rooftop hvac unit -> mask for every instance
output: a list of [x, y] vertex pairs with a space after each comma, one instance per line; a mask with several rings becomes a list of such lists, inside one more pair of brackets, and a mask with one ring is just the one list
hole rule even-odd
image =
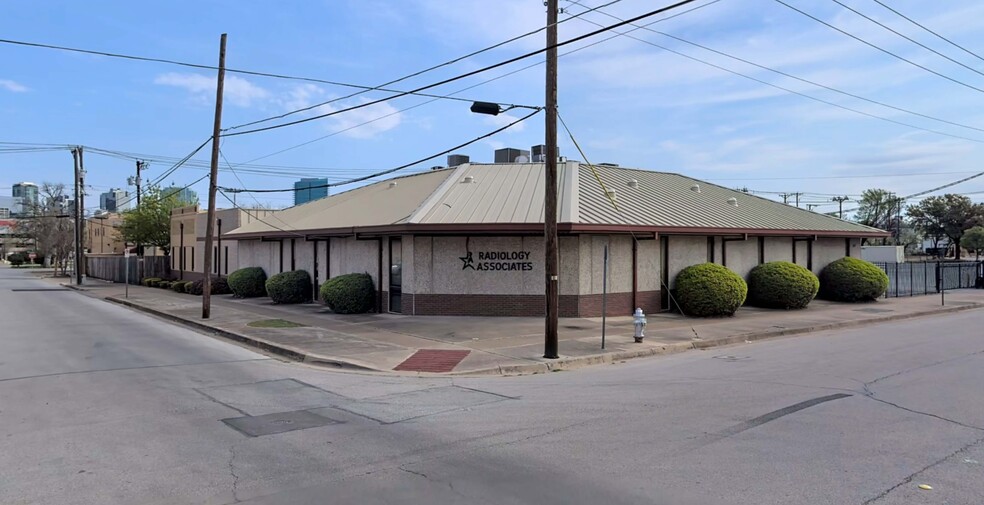
[[[542, 144], [540, 145], [535, 145], [531, 147], [532, 158], [531, 158], [533, 162], [537, 162], [539, 163], [546, 162], [546, 152], [547, 146]], [[560, 159], [560, 150], [558, 146], [557, 151], [558, 159]]]
[[470, 162], [470, 157], [466, 155], [456, 154], [452, 154], [447, 157], [447, 167], [453, 167], [468, 163]]

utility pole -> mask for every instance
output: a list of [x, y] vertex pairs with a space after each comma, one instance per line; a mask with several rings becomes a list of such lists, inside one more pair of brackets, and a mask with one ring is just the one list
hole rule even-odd
[[136, 176], [135, 180], [136, 194], [136, 206], [139, 207], [140, 205], [141, 191], [141, 169], [145, 166], [145, 162], [137, 159], [136, 164]]
[[78, 186], [79, 190], [75, 205], [79, 218], [79, 248], [78, 250], [79, 262], [76, 269], [77, 280], [77, 284], [81, 286], [85, 270], [85, 253], [84, 249], [85, 231], [85, 219], [84, 215], [85, 203], [85, 176], [84, 159], [83, 155], [84, 151], [82, 146], [77, 146], [78, 156]]
[[544, 225], [545, 241], [545, 306], [546, 310], [544, 358], [555, 359], [559, 357], [558, 332], [559, 293], [558, 289], [559, 261], [557, 227], [557, 164], [558, 160], [557, 145], [557, 103], [558, 99], [557, 82], [557, 50], [558, 32], [557, 28], [558, 14], [558, 0], [546, 0], [547, 12], [546, 45], [545, 120], [546, 166], [545, 173], [545, 221]]
[[223, 33], [220, 39], [219, 61], [217, 81], [215, 113], [213, 130], [209, 184], [208, 204], [203, 263], [203, 295], [202, 318], [207, 320], [210, 316], [210, 305], [212, 258], [212, 252], [215, 223], [215, 205], [217, 185], [217, 179], [219, 152], [219, 140], [221, 124], [225, 67], [225, 53], [227, 34]]
[[843, 202], [847, 201], [850, 199], [846, 196], [841, 196], [837, 197], [833, 197], [831, 200], [839, 203], [839, 218], [843, 220]]
[[781, 196], [783, 199], [783, 203], [788, 205], [788, 197], [791, 195], [788, 193], [780, 193], [779, 196]]
[[76, 147], [71, 150], [74, 164], [74, 187], [75, 207], [74, 211], [75, 231], [75, 251], [74, 258], [76, 285], [81, 285], [82, 281], [81, 272], [81, 257], [82, 244], [81, 225], [81, 215], [79, 203], [80, 199], [80, 176], [79, 153], [80, 148]]
[[803, 194], [800, 192], [795, 192], [797, 193], [792, 193], [793, 196], [795, 196], [795, 204], [798, 209], [800, 206], [800, 196]]

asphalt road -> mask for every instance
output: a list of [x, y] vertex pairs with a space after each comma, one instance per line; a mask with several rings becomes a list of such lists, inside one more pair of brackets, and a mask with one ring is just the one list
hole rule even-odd
[[283, 362], [72, 291], [17, 291], [53, 288], [22, 271], [0, 268], [0, 504], [346, 504], [488, 503], [499, 504], [982, 504], [984, 497], [984, 310], [642, 360], [575, 371], [513, 378], [414, 378], [331, 372]]

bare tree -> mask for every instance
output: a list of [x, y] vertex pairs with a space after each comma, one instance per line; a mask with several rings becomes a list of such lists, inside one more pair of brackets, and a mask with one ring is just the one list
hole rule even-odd
[[18, 233], [33, 240], [37, 252], [49, 260], [52, 266], [63, 275], [67, 272], [68, 264], [74, 250], [74, 226], [72, 218], [72, 204], [65, 192], [64, 184], [46, 183], [42, 184], [37, 202], [28, 202], [25, 211], [25, 216], [16, 223]]

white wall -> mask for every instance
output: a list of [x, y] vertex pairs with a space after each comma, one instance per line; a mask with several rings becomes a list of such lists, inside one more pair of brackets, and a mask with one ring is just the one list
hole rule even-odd
[[823, 237], [817, 239], [813, 245], [813, 272], [818, 275], [826, 265], [838, 259], [845, 257], [846, 249], [844, 238], [827, 238]]
[[792, 262], [792, 253], [793, 241], [791, 237], [765, 237], [765, 262], [782, 261]]
[[746, 278], [748, 274], [753, 268], [759, 264], [759, 244], [758, 237], [749, 236], [747, 240], [728, 241], [726, 248], [727, 256], [726, 266], [731, 270], [739, 275], [743, 278]]

